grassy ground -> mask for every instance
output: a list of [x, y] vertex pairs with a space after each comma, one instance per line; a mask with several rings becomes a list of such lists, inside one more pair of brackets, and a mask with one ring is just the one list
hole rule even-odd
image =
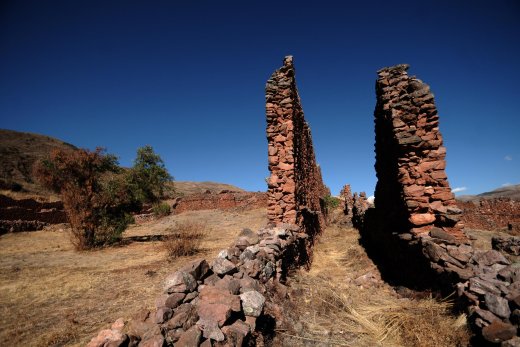
[[214, 210], [189, 212], [140, 225], [133, 226], [125, 232], [125, 236], [166, 234], [177, 222], [195, 220], [207, 225], [207, 234], [202, 244], [203, 251], [196, 256], [178, 258], [173, 261], [167, 261], [166, 254], [161, 242], [133, 243], [123, 246], [84, 252], [75, 252], [69, 241], [66, 227], [62, 225], [36, 232], [7, 234], [0, 237], [0, 345], [8, 346], [85, 345], [98, 331], [120, 317], [130, 318], [140, 307], [153, 307], [155, 298], [161, 293], [163, 279], [169, 272], [174, 271], [189, 260], [199, 257], [214, 258], [219, 250], [229, 245], [243, 227], [257, 229], [266, 223], [265, 208], [246, 212], [218, 211]]
[[310, 271], [298, 271], [291, 281], [291, 300], [284, 308], [284, 317], [289, 317], [285, 327], [278, 332], [279, 344], [297, 346], [415, 346], [419, 347], [466, 346], [469, 339], [465, 316], [454, 317], [450, 312], [451, 306], [449, 302], [440, 302], [425, 296], [409, 291], [399, 290], [400, 294], [393, 288], [381, 280], [377, 269], [358, 242], [359, 234], [355, 229], [332, 226], [326, 230], [315, 248], [314, 260]]

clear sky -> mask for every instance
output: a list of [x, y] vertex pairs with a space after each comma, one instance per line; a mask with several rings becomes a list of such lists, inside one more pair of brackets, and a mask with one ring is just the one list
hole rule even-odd
[[265, 128], [264, 86], [271, 73], [280, 66], [285, 55], [294, 55], [297, 82], [306, 118], [311, 126], [317, 158], [322, 168], [325, 182], [336, 195], [343, 184], [350, 183], [354, 191], [365, 191], [371, 196], [375, 187], [373, 118], [376, 71], [382, 67], [403, 63], [411, 64], [410, 72], [429, 84], [435, 95], [440, 117], [440, 127], [447, 149], [447, 172], [452, 188], [461, 188], [460, 194], [475, 194], [509, 184], [520, 184], [520, 2], [516, 1], [293, 1], [180, 1], [5, 0], [0, 3], [0, 128], [45, 134], [85, 148], [105, 147], [120, 158], [121, 165], [130, 165], [138, 147], [149, 144], [163, 157], [170, 172], [177, 180], [214, 181], [234, 184], [249, 190], [266, 190], [264, 178], [268, 176]]

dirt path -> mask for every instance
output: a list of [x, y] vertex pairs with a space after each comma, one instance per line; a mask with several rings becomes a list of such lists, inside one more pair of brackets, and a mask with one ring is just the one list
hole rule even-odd
[[130, 236], [165, 234], [175, 223], [192, 220], [205, 224], [208, 232], [202, 244], [203, 252], [193, 257], [182, 257], [170, 262], [166, 260], [166, 255], [161, 242], [132, 243], [127, 245], [85, 252], [76, 252], [70, 244], [67, 230], [62, 226], [36, 232], [9, 234], [0, 236], [0, 346], [11, 346], [85, 345], [95, 333], [120, 317], [130, 318], [140, 307], [153, 307], [155, 298], [160, 294], [163, 278], [189, 260], [198, 257], [214, 258], [220, 249], [228, 246], [245, 226], [255, 230], [266, 224], [265, 209], [240, 212], [212, 210], [189, 212], [132, 227], [124, 233]]
[[381, 280], [379, 272], [358, 242], [359, 235], [356, 229], [331, 226], [324, 233], [315, 247], [313, 264], [310, 271], [299, 271], [292, 277], [290, 291], [291, 301], [284, 306], [284, 315], [287, 321], [278, 334], [279, 344], [297, 346], [415, 346], [419, 347], [437, 346], [466, 346], [469, 337], [466, 327], [466, 319], [464, 315], [457, 317], [450, 314], [450, 304], [446, 302], [439, 302], [430, 298], [417, 299], [417, 294], [405, 288], [393, 288]]

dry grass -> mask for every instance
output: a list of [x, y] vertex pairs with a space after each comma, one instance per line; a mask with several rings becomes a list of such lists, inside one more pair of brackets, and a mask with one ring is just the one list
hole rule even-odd
[[209, 230], [205, 224], [197, 221], [186, 221], [178, 223], [170, 230], [170, 234], [163, 243], [167, 254], [170, 259], [174, 259], [178, 257], [194, 255], [201, 251], [202, 241]]
[[[357, 241], [358, 235], [354, 229], [340, 229], [334, 226], [328, 228], [316, 247], [313, 266], [309, 272], [299, 272], [291, 284], [292, 292], [292, 303], [285, 308], [288, 312], [285, 317], [299, 317], [288, 324], [285, 331], [279, 331], [284, 345], [327, 346], [415, 346], [419, 347], [466, 346], [469, 339], [465, 315], [456, 317], [451, 314], [451, 303], [447, 301], [441, 302], [431, 298], [421, 299], [400, 298], [393, 289], [381, 280], [376, 268]], [[368, 280], [357, 279], [365, 274]]]
[[266, 224], [265, 209], [258, 209], [239, 214], [232, 212], [214, 210], [189, 212], [134, 226], [124, 233], [129, 236], [167, 234], [170, 228], [180, 222], [195, 220], [205, 223], [209, 229], [219, 231], [209, 233], [202, 241], [202, 251], [195, 256], [178, 258], [168, 261], [162, 242], [133, 243], [123, 246], [80, 252], [75, 251], [70, 243], [67, 227], [59, 226], [36, 232], [0, 235], [0, 340], [4, 346], [83, 346], [101, 329], [105, 328], [119, 317], [129, 318], [141, 307], [153, 307], [155, 298], [161, 293], [163, 280], [167, 274], [176, 270], [190, 260], [200, 257], [214, 258], [219, 250], [228, 246], [245, 226], [256, 229]]

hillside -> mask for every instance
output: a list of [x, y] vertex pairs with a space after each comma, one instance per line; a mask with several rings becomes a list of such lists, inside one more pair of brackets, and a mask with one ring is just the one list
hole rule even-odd
[[213, 182], [203, 182], [181, 181], [174, 181], [175, 193], [182, 196], [203, 193], [209, 191], [212, 193], [219, 193], [224, 190], [236, 192], [241, 192], [246, 191], [241, 188], [228, 184]]
[[520, 184], [512, 185], [498, 188], [489, 192], [485, 192], [477, 195], [466, 195], [458, 196], [457, 199], [458, 200], [466, 202], [469, 201], [477, 201], [483, 199], [506, 198], [511, 198], [509, 199], [520, 201]]
[[47, 156], [53, 149], [73, 150], [77, 147], [57, 139], [48, 136], [3, 129], [0, 129], [0, 183], [9, 184], [16, 183], [21, 185], [27, 191], [36, 193], [41, 192], [42, 188], [35, 183], [32, 174], [32, 168], [34, 163], [38, 160]]
[[[54, 149], [73, 150], [77, 148], [75, 146], [54, 138], [44, 135], [0, 129], [0, 189], [7, 189], [14, 183], [21, 185], [24, 191], [30, 194], [41, 195], [46, 195], [50, 194], [35, 182], [32, 176], [32, 168], [34, 163], [38, 160], [47, 156]], [[245, 191], [242, 189], [232, 185], [214, 182], [204, 182], [174, 181], [176, 195], [188, 195], [202, 193], [209, 191], [213, 193], [218, 193], [224, 190], [235, 191]]]

